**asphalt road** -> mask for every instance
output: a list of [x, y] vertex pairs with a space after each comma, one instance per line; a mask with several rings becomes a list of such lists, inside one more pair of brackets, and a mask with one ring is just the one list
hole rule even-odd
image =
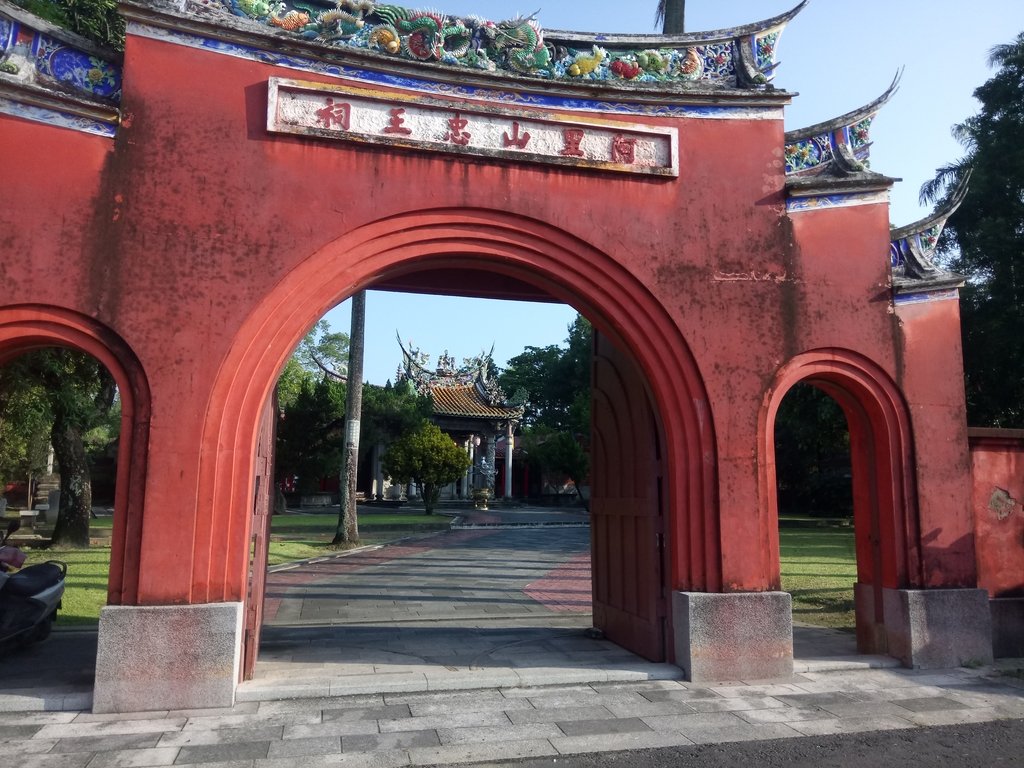
[[610, 752], [548, 758], [505, 761], [486, 765], [513, 768], [584, 768], [614, 766], [625, 768], [731, 768], [738, 766], [755, 766], [759, 768], [820, 768], [824, 766], [839, 766], [855, 768], [891, 768], [895, 766], [909, 766], [933, 768], [979, 768], [983, 766], [1024, 766], [1024, 720], [1003, 720], [976, 724], [878, 731], [832, 736]]

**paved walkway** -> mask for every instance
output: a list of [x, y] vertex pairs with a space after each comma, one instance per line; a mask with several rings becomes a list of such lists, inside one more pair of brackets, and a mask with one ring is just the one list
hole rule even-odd
[[[587, 531], [573, 528], [480, 529], [424, 538], [275, 573], [268, 589], [268, 623], [256, 679], [239, 688], [239, 703], [229, 709], [95, 716], [88, 713], [88, 654], [95, 633], [58, 632], [48, 642], [0, 663], [0, 743], [19, 765], [96, 768], [201, 763], [234, 768], [309, 765], [444, 765], [521, 757], [551, 758], [575, 753], [763, 739], [1024, 718], [1024, 684], [1019, 667], [925, 671], [870, 668], [890, 661], [853, 656], [851, 635], [797, 627], [795, 634], [799, 673], [781, 680], [698, 685], [679, 681], [675, 667], [652, 665], [589, 633]], [[51, 690], [30, 683], [48, 662], [54, 670], [63, 662], [71, 677]]]

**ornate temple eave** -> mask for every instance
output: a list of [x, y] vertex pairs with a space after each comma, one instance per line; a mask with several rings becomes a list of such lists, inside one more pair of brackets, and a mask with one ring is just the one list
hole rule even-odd
[[165, 30], [163, 39], [211, 51], [238, 55], [237, 49], [244, 49], [249, 58], [273, 64], [292, 57], [354, 69], [363, 68], [370, 71], [445, 86], [453, 96], [480, 89], [492, 91], [498, 99], [512, 92], [547, 96], [556, 95], [598, 103], [612, 101], [665, 106], [668, 111], [681, 104], [727, 106], [731, 108], [778, 108], [790, 102], [792, 94], [771, 88], [738, 87], [736, 83], [743, 62], [736, 62], [737, 74], [731, 81], [707, 80], [688, 81], [676, 80], [647, 81], [615, 79], [606, 80], [545, 78], [503, 70], [493, 71], [400, 57], [364, 47], [332, 45], [301, 37], [250, 19], [227, 14], [216, 0], [185, 0], [186, 11], [180, 4], [166, 0], [121, 0], [119, 11], [129, 22], [129, 33], [155, 36], [152, 30]]
[[6, 0], [0, 0], [0, 113], [36, 122], [108, 137], [113, 136], [119, 121], [118, 105], [121, 93], [121, 56], [21, 9]]
[[700, 32], [690, 32], [670, 35], [658, 34], [625, 34], [580, 32], [561, 30], [547, 30], [546, 35], [550, 42], [569, 42], [589, 45], [596, 42], [609, 47], [627, 46], [632, 47], [686, 46], [698, 43], [721, 42], [749, 36], [759, 36], [787, 24], [800, 13], [810, 0], [804, 0], [791, 10], [766, 20], [736, 27]]
[[887, 191], [900, 179], [868, 171], [863, 171], [858, 173], [842, 174], [824, 174], [816, 176], [802, 177], [787, 179], [786, 188], [790, 197], [803, 197], [824, 194]]
[[853, 125], [873, 116], [890, 100], [897, 90], [902, 74], [902, 69], [895, 76], [892, 82], [885, 92], [872, 102], [838, 117], [803, 128], [785, 132], [785, 141], [788, 143], [827, 133]]
[[120, 122], [120, 112], [116, 106], [104, 101], [90, 100], [75, 94], [30, 83], [18, 82], [11, 77], [0, 73], [0, 113], [13, 115], [27, 120], [112, 138]]
[[889, 190], [895, 182], [900, 180], [868, 171], [852, 173], [827, 173], [815, 176], [797, 177], [788, 177], [786, 185], [787, 196], [786, 205], [787, 213], [791, 214], [808, 211], [884, 203], [888, 203]]
[[910, 225], [891, 229], [890, 259], [894, 282], [894, 292], [901, 293], [947, 290], [961, 286], [966, 278], [944, 269], [935, 262], [939, 238], [949, 217], [957, 210], [967, 194], [969, 175], [961, 182], [948, 202], [932, 214]]
[[870, 129], [872, 121], [882, 106], [895, 94], [901, 75], [899, 71], [887, 90], [871, 103], [834, 119], [801, 129], [787, 132], [785, 136], [785, 158], [787, 176], [810, 176], [828, 173], [854, 174], [867, 170], [870, 158]]
[[942, 272], [928, 278], [918, 279], [893, 275], [893, 294], [899, 296], [950, 291], [963, 287], [966, 281], [964, 276], [951, 272]]
[[958, 186], [954, 194], [947, 203], [928, 216], [908, 225], [891, 228], [891, 240], [896, 241], [938, 227], [942, 228], [949, 217], [953, 215], [960, 206], [965, 198], [969, 187], [969, 174]]

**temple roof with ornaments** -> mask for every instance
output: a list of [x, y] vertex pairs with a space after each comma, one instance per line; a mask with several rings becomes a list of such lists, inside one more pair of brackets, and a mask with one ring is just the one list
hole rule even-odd
[[464, 359], [460, 366], [446, 350], [440, 355], [436, 367], [430, 368], [430, 356], [413, 347], [411, 343], [403, 344], [399, 338], [403, 359], [397, 373], [398, 383], [409, 383], [420, 395], [430, 395], [434, 419], [443, 422], [440, 426], [457, 427], [457, 421], [483, 421], [494, 425], [510, 422], [517, 422], [523, 417], [523, 406], [510, 403], [490, 371], [492, 352]]
[[[635, 35], [544, 30], [538, 13], [495, 20], [362, 0], [122, 0], [118, 8], [128, 21], [128, 33], [231, 56], [382, 86], [423, 91], [442, 98], [451, 95], [517, 107], [663, 116], [747, 116], [750, 110], [779, 110], [792, 96], [773, 86], [780, 35], [808, 1], [765, 21], [727, 29], [671, 35]], [[119, 124], [123, 57], [35, 16], [9, 0], [0, 0], [0, 113], [113, 139]], [[894, 179], [870, 170], [871, 126], [876, 115], [896, 91], [899, 75], [875, 101], [834, 119], [785, 134], [783, 151], [788, 213], [886, 201]], [[948, 289], [960, 283], [960, 277], [944, 271], [932, 260], [939, 231], [959, 200], [912, 226], [892, 230], [893, 297]], [[679, 170], [670, 167], [653, 171], [671, 176]]]

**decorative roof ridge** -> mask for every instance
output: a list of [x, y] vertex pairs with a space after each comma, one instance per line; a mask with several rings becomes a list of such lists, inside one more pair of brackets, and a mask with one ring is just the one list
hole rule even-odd
[[937, 264], [934, 259], [938, 245], [938, 241], [948, 219], [961, 205], [967, 193], [970, 174], [967, 174], [960, 182], [949, 201], [929, 216], [904, 227], [892, 228], [890, 232], [890, 256], [894, 282], [894, 290], [898, 293], [911, 291], [934, 290], [962, 285], [966, 278]]
[[863, 172], [869, 168], [871, 142], [870, 137], [871, 123], [880, 109], [891, 97], [896, 90], [902, 74], [900, 69], [884, 93], [869, 104], [828, 121], [797, 130], [786, 132], [784, 152], [786, 174], [794, 176], [819, 175], [826, 172], [847, 174]]
[[732, 95], [777, 100], [777, 95], [767, 84], [776, 69], [775, 51], [782, 25], [743, 37], [709, 42], [697, 39], [674, 48], [674, 37], [650, 39], [668, 43], [667, 49], [606, 47], [594, 36], [578, 47], [555, 46], [545, 41], [544, 31], [532, 16], [494, 22], [475, 16], [458, 17], [431, 10], [418, 10], [366, 0], [337, 0], [333, 8], [327, 0], [287, 0], [120, 0], [119, 9], [126, 18], [159, 27], [232, 42], [240, 41], [275, 53], [297, 51], [315, 58], [351, 53], [376, 68], [386, 67], [386, 71], [429, 72], [438, 80], [451, 79], [453, 71], [461, 82], [472, 79], [493, 84], [496, 78], [513, 80], [514, 87], [526, 89], [539, 82], [564, 87], [586, 86], [598, 98], [609, 99], [609, 92], [635, 94], [685, 94], [697, 97]]
[[771, 18], [735, 27], [698, 32], [690, 32], [670, 35], [653, 33], [643, 34], [584, 32], [565, 30], [545, 30], [545, 35], [549, 40], [582, 43], [601, 43], [608, 46], [645, 44], [652, 44], [647, 47], [670, 47], [678, 45], [692, 45], [696, 43], [721, 42], [768, 32], [786, 24], [794, 18], [809, 4], [810, 0], [803, 0], [795, 8]]
[[901, 179], [874, 172], [867, 169], [848, 173], [838, 173], [834, 169], [815, 175], [789, 177], [786, 182], [786, 189], [793, 196], [806, 196], [825, 193], [871, 191], [888, 189]]
[[918, 234], [937, 225], [944, 226], [949, 217], [953, 215], [963, 202], [969, 189], [970, 172], [968, 172], [959, 184], [950, 200], [927, 216], [912, 223], [901, 227], [890, 226], [891, 240], [898, 240], [914, 234]]
[[32, 13], [8, 0], [0, 0], [0, 14], [31, 27], [90, 55], [108, 62], [119, 65], [123, 63], [123, 55], [113, 50], [100, 45], [85, 37], [57, 25]]
[[816, 135], [826, 133], [858, 123], [873, 116], [890, 100], [897, 90], [904, 70], [900, 68], [896, 73], [890, 85], [881, 95], [869, 103], [835, 118], [802, 128], [785, 132], [785, 141], [788, 143], [812, 137]]
[[120, 111], [115, 103], [110, 100], [87, 96], [78, 92], [18, 79], [18, 76], [0, 72], [0, 98], [8, 98], [16, 102], [46, 109], [55, 110], [116, 126], [120, 121]]

